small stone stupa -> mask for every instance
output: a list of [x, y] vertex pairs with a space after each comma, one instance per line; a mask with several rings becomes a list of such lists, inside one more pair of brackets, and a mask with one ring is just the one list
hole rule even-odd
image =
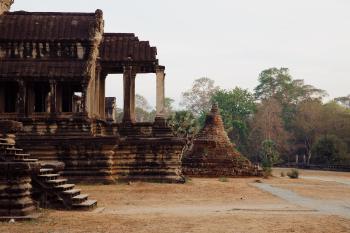
[[224, 126], [217, 104], [213, 104], [211, 112], [207, 115], [204, 128], [197, 134], [190, 149], [184, 153], [182, 160], [182, 167], [184, 175], [195, 177], [235, 177], [254, 176], [258, 176], [259, 174], [258, 168], [251, 164], [251, 162], [237, 151], [234, 144], [232, 144], [224, 128]]

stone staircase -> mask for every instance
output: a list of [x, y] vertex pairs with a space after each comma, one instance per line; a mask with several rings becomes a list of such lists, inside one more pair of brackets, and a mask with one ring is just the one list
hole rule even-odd
[[[40, 173], [33, 177], [33, 183], [40, 187], [40, 191], [45, 191], [45, 194], [40, 197], [41, 201], [43, 205], [49, 205], [53, 207], [58, 207], [62, 206], [66, 209], [75, 210], [89, 210], [95, 208], [97, 205], [97, 200], [88, 200], [88, 194], [81, 194], [81, 190], [76, 188], [74, 184], [70, 184], [67, 179], [61, 177], [60, 173], [55, 173], [53, 168], [41, 168]], [[37, 193], [34, 194], [37, 196]]]
[[21, 149], [16, 148], [14, 143], [9, 143], [7, 139], [0, 138], [0, 160], [4, 162], [9, 162], [7, 161], [16, 162], [36, 162], [39, 160], [35, 159], [30, 159], [30, 155], [28, 154], [23, 153], [23, 150]]
[[[39, 201], [41, 205], [60, 208], [64, 208], [70, 210], [89, 210], [94, 208], [98, 205], [96, 200], [89, 200], [87, 194], [81, 194], [81, 189], [76, 189], [74, 184], [69, 184], [67, 179], [61, 177], [60, 173], [55, 173], [53, 168], [41, 167], [39, 173], [32, 174], [33, 197]], [[10, 142], [6, 139], [0, 138], [0, 162], [11, 162], [30, 163], [41, 162], [36, 159], [31, 159], [29, 154], [24, 153], [23, 150], [15, 147], [15, 143]]]

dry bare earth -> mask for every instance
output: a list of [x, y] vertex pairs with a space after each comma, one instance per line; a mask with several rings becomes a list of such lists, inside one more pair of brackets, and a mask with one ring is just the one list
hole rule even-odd
[[[216, 179], [194, 179], [188, 183], [183, 185], [134, 183], [130, 185], [86, 186], [81, 187], [85, 192], [90, 194], [91, 198], [99, 200], [99, 208], [92, 212], [75, 212], [48, 210], [43, 210], [43, 217], [35, 221], [17, 223], [13, 224], [5, 223], [0, 223], [0, 232], [122, 232], [272, 232], [350, 232], [350, 219], [344, 217], [322, 213], [288, 202], [269, 193], [253, 186], [255, 179], [228, 179], [228, 182], [223, 182]], [[311, 198], [332, 201], [340, 200], [345, 203], [350, 203], [350, 186], [333, 182], [304, 179], [294, 180], [276, 177], [272, 179], [262, 181], [269, 184], [273, 187], [283, 188]], [[323, 176], [323, 172], [316, 172], [313, 176]], [[350, 179], [346, 173], [343, 177]], [[328, 173], [327, 178], [334, 173]], [[332, 190], [326, 193], [325, 190]]]

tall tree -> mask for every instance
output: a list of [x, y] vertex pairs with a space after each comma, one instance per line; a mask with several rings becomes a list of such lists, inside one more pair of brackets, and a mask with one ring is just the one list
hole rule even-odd
[[274, 98], [281, 104], [283, 113], [282, 115], [285, 125], [288, 130], [291, 130], [293, 120], [296, 112], [296, 108], [299, 103], [306, 100], [311, 99], [321, 99], [328, 94], [323, 90], [314, 87], [314, 86], [305, 84], [304, 80], [295, 80], [294, 81], [287, 68], [271, 68], [261, 72], [259, 76], [259, 85], [254, 89], [256, 98], [260, 100], [265, 100], [270, 98]]
[[212, 98], [212, 101], [217, 103], [220, 109], [220, 113], [223, 119], [226, 131], [230, 137], [236, 144], [241, 152], [245, 154], [247, 153], [246, 149], [249, 130], [248, 123], [249, 119], [256, 110], [256, 105], [254, 95], [247, 90], [236, 87], [235, 89], [229, 90], [220, 90], [215, 93]]
[[182, 93], [182, 100], [181, 104], [185, 106], [187, 110], [192, 112], [195, 116], [199, 116], [202, 112], [207, 112], [210, 110], [211, 106], [211, 99], [214, 93], [219, 89], [215, 84], [214, 80], [204, 77], [195, 80], [191, 89], [186, 91]]
[[[312, 149], [314, 144], [316, 140], [321, 134], [324, 127], [324, 123], [322, 119], [323, 108], [321, 100], [306, 100], [298, 105], [297, 111], [293, 125], [294, 133], [297, 142], [296, 146], [298, 147], [299, 151], [303, 151], [307, 157], [307, 164], [309, 164], [312, 157]], [[299, 149], [304, 148], [301, 150]]]
[[173, 106], [174, 101], [175, 103], [174, 99], [166, 97], [165, 100], [165, 107], [164, 111], [165, 109], [165, 114], [166, 118], [170, 117], [174, 111]]
[[154, 114], [151, 114], [152, 108], [145, 97], [141, 95], [137, 94], [136, 93], [135, 100], [135, 105], [136, 121], [139, 122], [152, 122], [154, 119]]
[[168, 119], [168, 123], [169, 125], [173, 130], [176, 136], [186, 139], [187, 143], [186, 145], [188, 146], [190, 145], [195, 134], [198, 132], [199, 128], [197, 119], [194, 116], [192, 112], [188, 111], [175, 111]]
[[258, 156], [262, 149], [263, 142], [266, 141], [273, 142], [274, 146], [279, 154], [286, 154], [290, 151], [289, 141], [291, 136], [285, 129], [283, 123], [282, 116], [282, 108], [279, 102], [273, 98], [269, 98], [271, 99], [263, 100], [258, 107], [255, 115], [251, 122], [252, 129], [249, 137], [250, 145], [251, 156]]
[[335, 98], [335, 101], [339, 102], [339, 103], [348, 108], [350, 108], [350, 95], [347, 96]]

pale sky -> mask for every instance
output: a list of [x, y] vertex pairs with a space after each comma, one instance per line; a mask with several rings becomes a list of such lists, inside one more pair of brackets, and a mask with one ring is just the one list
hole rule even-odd
[[[42, 11], [93, 12], [97, 9], [103, 9], [105, 22], [105, 32], [133, 32], [142, 40], [147, 40], [158, 49], [158, 57], [161, 64], [166, 66], [166, 95], [179, 102], [183, 91], [190, 88], [194, 80], [201, 77], [208, 77], [215, 80], [216, 84], [227, 90], [238, 86], [252, 90], [257, 84], [258, 75], [262, 70], [272, 67], [288, 67], [295, 79], [304, 79], [306, 83], [327, 90], [331, 98], [350, 94], [350, 0], [187, 0], [126, 0], [122, 1], [114, 0], [16, 0], [11, 10]], [[155, 99], [155, 75], [139, 75], [136, 84], [136, 91], [147, 98], [153, 106]], [[110, 76], [107, 81], [107, 96], [117, 96], [119, 106], [122, 106], [122, 76]]]

